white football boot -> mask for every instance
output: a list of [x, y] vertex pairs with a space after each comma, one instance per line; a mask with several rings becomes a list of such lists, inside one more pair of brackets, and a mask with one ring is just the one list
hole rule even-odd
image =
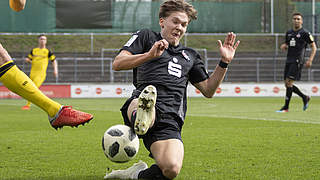
[[108, 174], [107, 172], [106, 175], [104, 177], [104, 179], [115, 179], [113, 178], [120, 179], [138, 179], [139, 172], [148, 168], [147, 164], [144, 162], [140, 160], [138, 163], [132, 164], [134, 165], [128, 168], [129, 169], [121, 170], [113, 170]]
[[138, 101], [138, 105], [135, 123], [134, 125], [134, 129], [137, 135], [142, 135], [146, 134], [148, 130], [152, 123], [153, 119], [155, 116], [155, 107], [157, 95], [157, 91], [155, 87], [151, 85], [147, 85], [149, 86], [145, 87], [139, 96]]

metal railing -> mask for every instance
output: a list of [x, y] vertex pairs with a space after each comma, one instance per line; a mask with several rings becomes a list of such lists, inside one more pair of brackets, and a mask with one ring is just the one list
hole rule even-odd
[[[124, 37], [129, 39], [132, 33], [44, 33], [48, 36], [48, 40], [49, 46], [52, 41], [65, 43], [66, 37], [70, 44], [71, 49], [79, 52], [82, 50], [72, 49], [72, 48], [77, 46], [72, 46], [74, 40], [81, 39], [81, 42], [75, 41], [76, 43], [80, 43], [81, 48], [91, 55], [93, 55], [101, 49], [106, 47], [101, 47], [100, 42], [109, 37]], [[21, 43], [19, 45], [20, 50], [29, 52], [30, 48], [30, 41], [36, 44], [36, 37], [42, 33], [0, 33], [0, 34], [3, 39], [1, 43], [5, 45], [7, 41], [15, 41], [18, 39], [23, 43]], [[279, 45], [284, 40], [280, 39], [283, 38], [285, 34], [283, 33], [237, 33], [237, 39], [240, 39], [248, 37], [254, 37], [257, 39], [264, 37], [270, 37], [272, 40], [272, 42], [264, 42], [267, 43], [271, 43], [272, 48], [269, 49], [269, 51], [274, 51], [276, 56], [279, 52]], [[186, 33], [181, 41], [184, 46], [190, 46], [195, 41], [204, 37], [220, 37], [224, 37], [227, 33]], [[51, 47], [56, 51], [62, 51], [69, 48], [64, 47], [61, 49], [58, 48], [63, 46], [56, 47], [52, 43]], [[108, 48], [113, 48], [112, 44], [113, 45], [119, 42], [108, 42]], [[320, 33], [316, 33], [314, 34], [316, 41], [318, 36], [320, 36]], [[11, 38], [12, 37], [16, 37], [17, 39]], [[253, 48], [257, 48], [259, 47], [250, 47]], [[12, 45], [12, 42], [8, 43]], [[256, 44], [252, 44], [255, 46]]]
[[[119, 49], [102, 49], [101, 53], [101, 57], [58, 57], [59, 77], [57, 80], [53, 75], [53, 68], [49, 66], [48, 69], [46, 83], [132, 83], [132, 70], [120, 71], [112, 71], [112, 64], [114, 55]], [[283, 72], [285, 64], [285, 57], [235, 57], [231, 64], [229, 66], [228, 71], [225, 77], [225, 82], [275, 82], [283, 80]], [[312, 68], [308, 69], [304, 68], [302, 72], [302, 81], [320, 81], [320, 63], [316, 60], [313, 64]], [[204, 61], [205, 66], [209, 73], [212, 73], [220, 59], [217, 57], [208, 57], [206, 49], [198, 50]], [[25, 63], [21, 58], [16, 58], [16, 64], [28, 75], [30, 71], [30, 64]]]
[[[71, 36], [66, 40], [70, 41], [77, 38], [81, 38], [80, 44], [74, 47], [79, 48], [83, 46], [84, 50], [76, 49], [72, 49], [72, 51], [62, 52], [53, 50], [57, 55], [57, 59], [59, 63], [59, 78], [55, 79], [52, 74], [52, 69], [49, 65], [46, 83], [92, 83], [104, 83], [121, 82], [126, 83], [132, 81], [132, 71], [122, 71], [116, 72], [112, 70], [112, 62], [119, 49], [115, 48], [100, 48], [98, 42], [107, 36], [127, 36], [131, 33], [47, 33], [52, 36], [49, 41], [56, 36], [64, 36], [55, 38], [61, 40], [65, 37]], [[250, 52], [238, 51], [236, 56], [229, 68], [225, 81], [230, 82], [274, 82], [283, 80], [283, 74], [285, 59], [285, 54], [279, 52], [280, 37], [285, 34], [249, 34], [244, 33], [238, 34], [238, 38], [246, 36], [251, 37], [255, 36], [259, 37], [270, 36], [269, 48], [267, 52], [261, 51], [261, 47], [251, 48]], [[313, 63], [312, 68], [308, 69], [304, 68], [302, 72], [302, 81], [320, 81], [320, 65], [318, 52]], [[201, 56], [207, 69], [211, 73], [220, 59], [218, 52], [209, 51], [206, 49], [197, 49]], [[31, 46], [27, 44], [22, 43], [17, 45], [23, 47], [21, 52], [16, 52], [13, 56], [18, 66], [28, 75], [30, 70], [30, 65], [22, 61], [29, 51]], [[30, 39], [39, 33], [1, 33], [2, 37], [6, 36], [11, 37], [1, 42], [5, 47], [15, 43], [17, 39]], [[192, 45], [194, 40], [201, 40], [202, 36], [209, 36], [213, 38], [225, 36], [225, 33], [211, 33], [203, 34], [193, 33], [189, 34], [187, 33], [182, 42], [186, 45]], [[117, 42], [108, 42], [109, 46]], [[67, 42], [73, 47], [73, 42]], [[316, 38], [320, 34], [314, 34]], [[12, 35], [19, 35], [11, 38]], [[251, 43], [247, 43], [247, 47]], [[260, 43], [265, 45], [265, 42]]]

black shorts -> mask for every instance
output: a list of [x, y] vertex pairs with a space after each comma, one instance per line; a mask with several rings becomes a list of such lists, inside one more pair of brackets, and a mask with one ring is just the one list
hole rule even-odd
[[[150, 153], [150, 148], [152, 144], [153, 143], [160, 140], [175, 139], [179, 139], [182, 143], [181, 133], [181, 129], [176, 119], [176, 117], [161, 113], [156, 107], [156, 117], [154, 125], [150, 128], [146, 134], [138, 137], [143, 139], [144, 145]], [[133, 99], [138, 98], [139, 94], [140, 93], [134, 93], [133, 96], [128, 99], [122, 107], [121, 109], [122, 117], [123, 115], [124, 124], [129, 126], [133, 128], [133, 123], [130, 123], [129, 119], [127, 115], [127, 110], [130, 104]]]
[[286, 63], [284, 74], [284, 80], [287, 79], [296, 80], [300, 80], [301, 76], [301, 72], [303, 65], [304, 64], [296, 63]]

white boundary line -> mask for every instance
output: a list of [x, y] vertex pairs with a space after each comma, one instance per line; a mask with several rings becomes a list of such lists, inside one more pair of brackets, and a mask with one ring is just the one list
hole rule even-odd
[[25, 99], [25, 102], [24, 100], [22, 104], [22, 102], [20, 103], [13, 103], [15, 104], [9, 103], [10, 104], [6, 103], [2, 103], [1, 101], [0, 106], [21, 106], [25, 105], [27, 101]]
[[256, 118], [240, 116], [227, 116], [215, 115], [211, 115], [195, 114], [188, 114], [187, 112], [187, 117], [190, 116], [196, 117], [194, 116], [202, 117], [206, 117], [223, 118], [231, 118], [236, 119], [253, 120], [268, 121], [272, 121], [289, 122], [299, 123], [310, 124], [320, 124], [320, 122], [309, 121], [293, 120], [276, 119], [272, 118]]
[[[199, 114], [188, 114], [187, 112], [187, 118], [188, 116], [197, 117], [206, 117], [223, 118], [231, 118], [236, 119], [251, 120], [268, 121], [272, 121], [287, 122], [296, 123], [313, 124], [320, 124], [320, 122], [309, 121], [295, 120], [273, 119], [275, 118], [257, 118], [241, 116], [225, 116], [217, 115]], [[79, 106], [79, 109], [93, 111], [97, 111], [120, 112], [120, 108], [119, 110], [110, 110], [102, 108], [81, 108]], [[10, 104], [0, 103], [0, 105], [13, 106], [20, 106], [24, 103], [18, 104]]]

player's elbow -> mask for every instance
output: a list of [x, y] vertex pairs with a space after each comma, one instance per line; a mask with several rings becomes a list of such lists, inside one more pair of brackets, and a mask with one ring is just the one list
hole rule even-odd
[[112, 65], [112, 70], [117, 71], [121, 70], [120, 69], [114, 62]]
[[198, 91], [200, 91], [203, 96], [207, 98], [212, 98], [215, 92], [215, 89], [214, 88], [210, 88], [206, 83], [208, 82], [206, 81], [202, 81], [204, 82], [201, 82], [197, 84], [195, 84], [195, 88], [196, 87]]
[[114, 61], [112, 65], [112, 69], [115, 71], [120, 71], [121, 69], [120, 64], [116, 61]]
[[204, 95], [204, 97], [209, 98], [213, 98], [213, 94], [211, 95]]
[[112, 68], [114, 71], [127, 70], [132, 69], [131, 66], [132, 64], [125, 61], [124, 61], [122, 57], [117, 56], [117, 58], [116, 56], [112, 64]]
[[316, 47], [318, 46], [314, 45], [313, 50], [314, 51], [316, 52], [318, 48]]
[[206, 92], [202, 92], [203, 96], [207, 98], [213, 98], [214, 92], [208, 92], [210, 91]]

